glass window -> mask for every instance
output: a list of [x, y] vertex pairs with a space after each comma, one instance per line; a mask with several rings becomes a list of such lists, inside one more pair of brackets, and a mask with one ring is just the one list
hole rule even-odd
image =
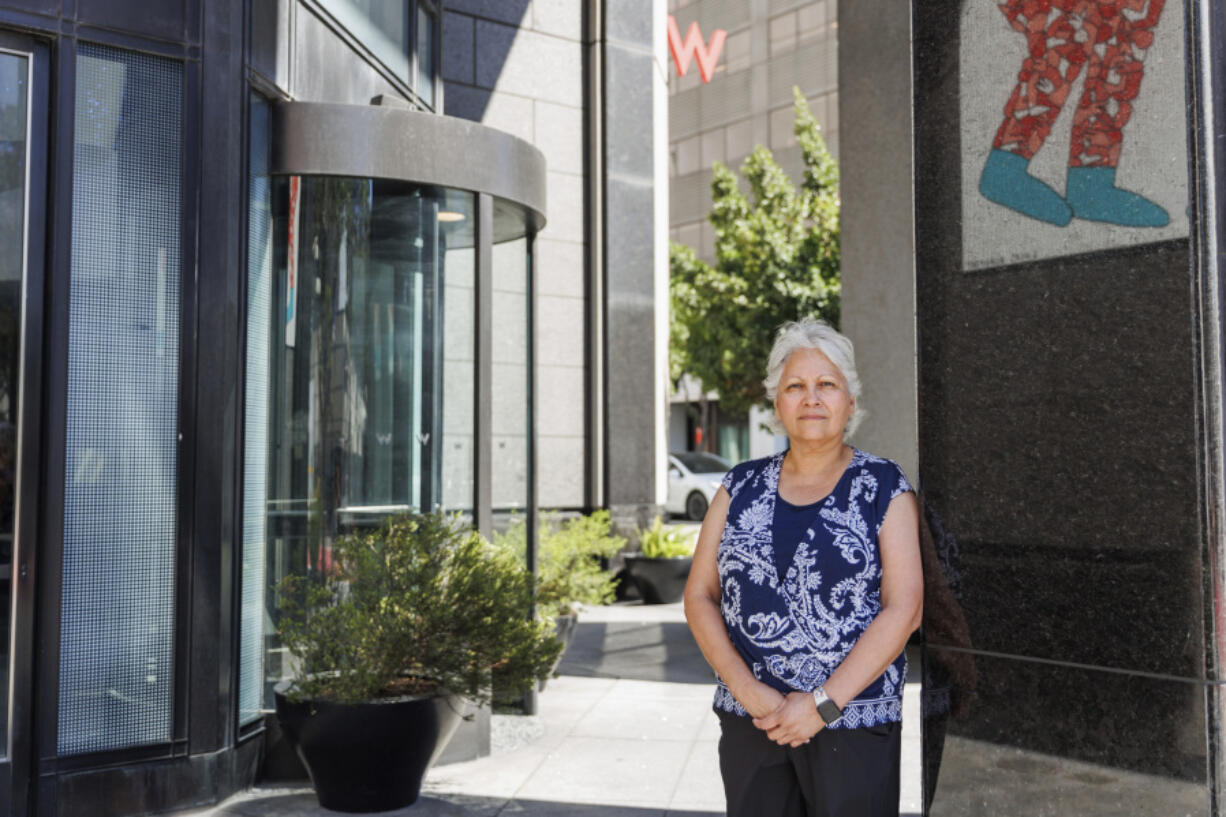
[[769, 35], [770, 53], [774, 55], [793, 48], [795, 44], [796, 32], [796, 16], [794, 12], [788, 12], [772, 19], [769, 25]]
[[[277, 620], [277, 587], [284, 575], [328, 569], [335, 538], [382, 521], [389, 513], [444, 504], [461, 510], [471, 508], [473, 489], [473, 195], [398, 182], [334, 177], [289, 177], [272, 182], [272, 266], [269, 304], [263, 318], [270, 328], [268, 348], [266, 545], [269, 618]], [[283, 652], [272, 642], [265, 669], [270, 685], [287, 674]]]
[[793, 131], [795, 118], [793, 108], [789, 106], [774, 109], [770, 114], [770, 132], [771, 148], [775, 149], [787, 147], [796, 144], [795, 136]]
[[716, 161], [725, 161], [724, 131], [721, 127], [701, 134], [702, 168], [711, 168]]
[[417, 66], [416, 91], [421, 100], [431, 107], [434, 107], [436, 23], [435, 15], [428, 11], [423, 5], [419, 5], [417, 12], [417, 49], [416, 60]]
[[716, 239], [714, 226], [708, 221], [705, 221], [700, 224], [700, 242], [697, 248], [700, 258], [710, 261], [714, 258], [715, 252], [715, 243]]
[[694, 136], [677, 142], [677, 171], [679, 175], [684, 175], [698, 170], [702, 167], [700, 137]]
[[265, 698], [263, 632], [265, 575], [269, 370], [272, 258], [272, 208], [269, 169], [269, 105], [261, 97], [254, 96], [251, 104], [248, 233], [248, 315], [255, 318], [248, 320], [245, 392], [243, 514], [242, 530], [239, 695], [239, 723], [244, 724], [260, 716]]
[[727, 71], [731, 73], [746, 69], [750, 66], [751, 54], [751, 31], [747, 29], [729, 35], [726, 40], [724, 52], [725, 56], [724, 62], [727, 67]]
[[702, 222], [696, 222], [680, 227], [678, 241], [683, 244], [697, 251], [699, 249], [702, 239]]
[[170, 741], [172, 732], [178, 442], [181, 121], [182, 69], [177, 62], [82, 43], [76, 63], [66, 441], [58, 725], [58, 751], [65, 755]]
[[495, 528], [502, 529], [515, 517], [525, 513], [529, 503], [528, 493], [530, 428], [529, 419], [529, 354], [531, 337], [529, 300], [531, 259], [522, 214], [516, 207], [495, 200], [495, 223], [508, 223], [506, 232], [520, 237], [496, 243], [493, 248], [492, 309], [493, 313], [492, 364], [492, 478], [491, 493]]
[[[14, 535], [15, 481], [18, 471], [17, 454], [22, 318], [22, 293], [25, 270], [26, 218], [26, 171], [29, 146], [29, 82], [30, 60], [27, 56], [0, 52], [0, 670], [1, 690], [7, 690], [11, 597], [11, 577]], [[7, 693], [0, 695], [0, 724], [0, 755], [7, 745]]]
[[410, 4], [404, 1], [396, 2], [389, 0], [320, 0], [321, 4], [357, 39], [362, 43], [397, 76], [409, 81], [410, 25]]
[[440, 224], [448, 225], [440, 251], [442, 258], [441, 274], [443, 294], [442, 451], [442, 504], [444, 508], [471, 514], [475, 492], [475, 422], [476, 309], [474, 225], [471, 217], [473, 202], [471, 194], [448, 190], [438, 214]]
[[799, 38], [801, 42], [815, 38], [819, 33], [824, 25], [824, 2], [818, 2], [804, 6], [797, 11], [797, 25]]
[[728, 161], [735, 161], [748, 155], [753, 149], [753, 119], [746, 119], [728, 126], [726, 130], [726, 153]]

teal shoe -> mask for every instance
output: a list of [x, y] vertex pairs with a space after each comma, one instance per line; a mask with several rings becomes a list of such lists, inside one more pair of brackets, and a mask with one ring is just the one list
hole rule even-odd
[[1074, 212], [1058, 193], [1042, 181], [1028, 174], [1029, 159], [1007, 151], [992, 149], [980, 178], [979, 190], [983, 196], [996, 203], [1038, 220], [1058, 226], [1066, 226], [1071, 220]]
[[1077, 218], [1125, 226], [1142, 227], [1163, 227], [1170, 223], [1169, 215], [1165, 209], [1140, 195], [1115, 186], [1116, 167], [1070, 167], [1068, 170], [1066, 196], [1073, 213]]

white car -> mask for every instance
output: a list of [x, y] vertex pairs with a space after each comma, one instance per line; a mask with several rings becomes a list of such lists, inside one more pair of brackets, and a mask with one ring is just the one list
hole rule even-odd
[[704, 452], [674, 452], [669, 455], [669, 490], [666, 508], [668, 512], [684, 516], [692, 520], [702, 521], [708, 507], [720, 485], [723, 477], [731, 466], [727, 461], [716, 455]]

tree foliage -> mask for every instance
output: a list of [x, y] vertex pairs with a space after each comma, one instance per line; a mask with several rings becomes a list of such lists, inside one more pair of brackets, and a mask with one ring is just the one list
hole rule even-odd
[[739, 169], [749, 191], [743, 193], [737, 174], [721, 163], [714, 164], [712, 187], [713, 208], [708, 218], [715, 230], [715, 265], [704, 263], [692, 248], [674, 242], [670, 248], [670, 372], [675, 382], [685, 372], [701, 380], [704, 390], [717, 390], [722, 410], [735, 414], [767, 401], [761, 381], [776, 329], [782, 322], [809, 315], [820, 317], [837, 326], [839, 314], [840, 267], [838, 168], [802, 93], [794, 88], [794, 132], [803, 157], [804, 175], [798, 190], [765, 147], [758, 146]]
[[[605, 605], [615, 600], [616, 580], [614, 574], [602, 566], [601, 559], [611, 557], [625, 546], [625, 538], [612, 534], [610, 512], [602, 509], [589, 514], [562, 521], [555, 513], [543, 512], [538, 532], [537, 571], [535, 598], [539, 610], [545, 615], [554, 616], [573, 614], [579, 605]], [[526, 524], [520, 518], [504, 533], [494, 533], [494, 544], [511, 549], [521, 561], [526, 558]]]

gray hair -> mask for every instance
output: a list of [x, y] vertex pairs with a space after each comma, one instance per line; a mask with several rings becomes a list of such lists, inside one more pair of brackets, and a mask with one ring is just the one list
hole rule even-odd
[[[857, 429], [865, 414], [860, 402], [861, 384], [855, 364], [853, 343], [848, 338], [820, 319], [807, 317], [797, 321], [786, 322], [778, 329], [773, 347], [768, 358], [767, 375], [763, 382], [768, 397], [771, 401], [775, 399], [779, 382], [785, 365], [791, 354], [800, 349], [813, 349], [822, 353], [838, 368], [845, 378], [850, 393], [855, 402], [855, 407], [846, 425], [844, 435], [850, 435]], [[772, 424], [776, 430], [782, 430], [778, 420], [775, 417]]]

